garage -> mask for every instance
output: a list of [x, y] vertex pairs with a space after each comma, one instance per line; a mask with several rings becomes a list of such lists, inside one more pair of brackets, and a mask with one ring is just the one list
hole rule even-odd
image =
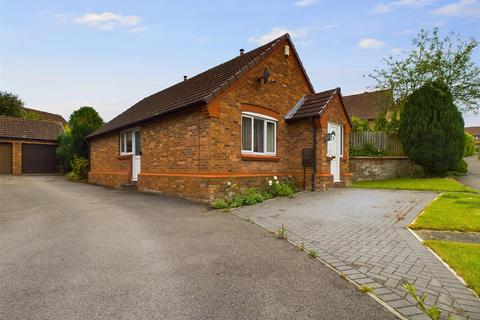
[[58, 171], [56, 156], [55, 149], [56, 151], [56, 145], [30, 144], [22, 143], [22, 173], [26, 174], [45, 173], [57, 173]]
[[0, 174], [11, 174], [12, 172], [12, 144], [10, 143], [0, 143]]
[[0, 116], [0, 174], [11, 174], [15, 175], [26, 174], [50, 174], [59, 172], [56, 156], [56, 148], [58, 144], [57, 140], [59, 135], [64, 132], [63, 124], [57, 121], [41, 120], [35, 120], [4, 116]]

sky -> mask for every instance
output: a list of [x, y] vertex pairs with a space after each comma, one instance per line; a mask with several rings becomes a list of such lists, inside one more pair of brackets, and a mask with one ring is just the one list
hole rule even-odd
[[[183, 80], [183, 75], [192, 76], [237, 56], [240, 48], [250, 50], [289, 31], [316, 92], [340, 86], [344, 95], [363, 92], [374, 88], [375, 82], [367, 76], [375, 69], [383, 66], [382, 59], [411, 48], [411, 40], [419, 30], [439, 27], [442, 33], [453, 31], [465, 39], [480, 36], [480, 0], [379, 0], [369, 1], [279, 0], [141, 1], [114, 1], [88, 0], [76, 1], [0, 0], [0, 90], [12, 92], [20, 96], [26, 106], [63, 115], [67, 119], [71, 112], [83, 105], [90, 105], [96, 108], [106, 122], [143, 98]], [[467, 126], [480, 125], [480, 116], [466, 114], [464, 118]], [[474, 56], [475, 63], [480, 65], [480, 51], [477, 47]]]

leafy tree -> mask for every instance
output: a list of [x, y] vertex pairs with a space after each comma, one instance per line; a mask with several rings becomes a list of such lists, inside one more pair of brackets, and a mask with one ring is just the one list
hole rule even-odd
[[464, 112], [471, 111], [478, 113], [480, 106], [480, 69], [472, 60], [472, 56], [479, 43], [477, 39], [471, 38], [467, 41], [463, 41], [456, 33], [450, 33], [442, 38], [437, 27], [430, 32], [422, 29], [412, 41], [413, 49], [408, 52], [404, 52], [398, 59], [391, 56], [384, 58], [385, 68], [375, 70], [369, 76], [377, 81], [377, 88], [392, 88], [396, 102], [401, 107], [407, 96], [427, 83], [441, 79], [453, 96], [455, 104]]
[[18, 96], [8, 92], [4, 91], [0, 91], [0, 115], [16, 117], [23, 117], [24, 110], [23, 107], [24, 103]]
[[85, 137], [87, 136], [104, 124], [102, 119], [94, 108], [89, 106], [83, 106], [71, 114], [69, 119], [69, 123], [71, 127], [72, 141], [72, 146], [73, 154], [80, 157], [89, 158], [88, 150], [88, 146]]
[[368, 120], [360, 118], [361, 117], [352, 116], [350, 120], [351, 120], [353, 131], [357, 131], [361, 132], [366, 131], [370, 131], [369, 124]]
[[464, 151], [465, 138], [464, 137], [464, 122], [460, 112], [453, 103], [453, 98], [446, 85], [441, 81], [429, 82], [413, 92], [407, 99], [401, 114], [399, 131], [404, 149], [410, 159], [423, 166], [431, 173], [440, 174], [444, 174], [449, 170], [454, 170], [461, 159]]

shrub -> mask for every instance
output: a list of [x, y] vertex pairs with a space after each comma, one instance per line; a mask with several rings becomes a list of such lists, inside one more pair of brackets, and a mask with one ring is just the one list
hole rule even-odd
[[470, 133], [465, 133], [465, 145], [464, 152], [463, 156], [465, 157], [470, 156], [474, 154], [476, 150], [475, 140], [473, 136], [474, 135], [468, 134]]
[[255, 190], [256, 189], [249, 188], [251, 189], [246, 189], [242, 195], [243, 200], [243, 205], [251, 205], [262, 202], [265, 200], [262, 194]]
[[368, 143], [366, 143], [361, 147], [363, 148], [350, 148], [350, 157], [361, 156], [380, 157], [385, 155], [386, 153], [384, 150], [378, 149], [372, 144]]
[[289, 197], [293, 196], [294, 192], [293, 182], [290, 177], [283, 179], [283, 181], [279, 180], [275, 175], [272, 179], [267, 179], [265, 185], [263, 194], [266, 199], [269, 199], [277, 197]]
[[368, 120], [360, 118], [361, 117], [352, 116], [350, 120], [351, 120], [352, 127], [353, 131], [363, 132], [364, 131], [370, 131], [369, 124]]
[[463, 159], [460, 159], [455, 168], [454, 171], [460, 173], [467, 173], [468, 171], [468, 165], [466, 161], [462, 158]]
[[428, 83], [416, 90], [408, 97], [401, 114], [400, 121], [400, 134], [403, 146], [406, 153], [410, 159], [426, 168], [430, 173], [439, 174], [444, 174], [449, 170], [453, 170], [463, 155], [465, 142], [464, 133], [464, 124], [462, 116], [454, 104], [452, 95], [447, 88], [442, 82], [438, 81]]
[[88, 174], [89, 166], [89, 161], [86, 159], [82, 157], [77, 157], [75, 156], [71, 164], [72, 170], [72, 176], [75, 176], [79, 178], [77, 179], [86, 179]]
[[65, 132], [58, 137], [58, 142], [59, 140], [58, 146], [56, 149], [56, 156], [60, 163], [64, 172], [69, 172], [71, 169], [71, 164], [73, 160], [74, 156], [73, 155], [72, 136], [69, 132]]
[[225, 199], [218, 199], [212, 202], [212, 207], [216, 209], [226, 209], [230, 207]]
[[280, 181], [276, 176], [269, 180], [267, 179], [263, 192], [260, 192], [253, 188], [249, 188], [242, 191], [234, 179], [231, 179], [225, 183], [223, 187], [224, 197], [216, 200], [212, 202], [212, 207], [218, 209], [227, 209], [256, 204], [275, 197], [289, 197], [293, 196], [295, 189], [295, 185], [293, 180], [291, 177], [285, 178]]

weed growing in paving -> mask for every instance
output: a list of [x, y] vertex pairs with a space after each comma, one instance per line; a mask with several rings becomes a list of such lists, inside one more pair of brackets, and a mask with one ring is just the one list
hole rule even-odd
[[366, 285], [363, 285], [359, 287], [358, 290], [363, 293], [374, 293], [374, 289]]
[[[435, 320], [439, 320], [441, 316], [441, 312], [437, 306], [435, 305], [428, 307], [424, 303], [427, 296], [425, 293], [420, 296], [419, 297], [417, 293], [414, 285], [410, 283], [405, 283], [403, 286], [407, 291], [411, 297], [415, 299], [420, 310], [422, 310], [430, 319]], [[450, 320], [454, 320], [453, 316], [448, 318]]]
[[287, 237], [286, 229], [283, 223], [282, 226], [277, 230], [276, 234], [277, 238], [285, 240], [287, 240], [288, 236]]
[[312, 250], [308, 250], [308, 255], [312, 258], [316, 258], [318, 255], [317, 250], [316, 252], [313, 248]]
[[300, 247], [298, 247], [300, 251], [304, 251], [305, 249], [304, 242], [302, 241], [299, 246]]

